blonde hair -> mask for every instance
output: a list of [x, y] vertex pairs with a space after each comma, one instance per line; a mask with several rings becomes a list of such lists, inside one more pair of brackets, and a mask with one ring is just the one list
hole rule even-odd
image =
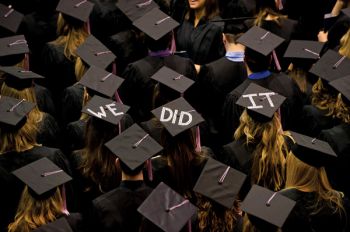
[[281, 26], [281, 20], [282, 18], [286, 18], [287, 17], [283, 15], [278, 13], [273, 10], [269, 8], [262, 8], [258, 13], [255, 20], [254, 21], [254, 25], [261, 27], [263, 22], [269, 15], [273, 16], [273, 19], [270, 21], [274, 21], [277, 25]]
[[75, 62], [75, 74], [77, 82], [79, 82], [88, 69], [89, 68], [83, 61], [80, 57], [77, 57], [76, 61]]
[[350, 58], [350, 28], [342, 37], [340, 41], [340, 46], [339, 53], [340, 55], [345, 56], [348, 58]]
[[293, 64], [293, 69], [289, 72], [288, 76], [292, 78], [292, 79], [297, 85], [302, 93], [306, 93], [307, 91], [307, 72], [304, 70], [300, 68], [296, 68]]
[[64, 18], [61, 12], [59, 14], [57, 22], [57, 31], [58, 37], [54, 42], [53, 40], [52, 44], [64, 46], [64, 54], [66, 58], [74, 62], [77, 57], [76, 53], [76, 49], [82, 44], [89, 35], [88, 33], [86, 24], [79, 26], [69, 24]]
[[285, 143], [285, 136], [289, 134], [287, 132], [283, 132], [279, 117], [277, 111], [274, 115], [271, 121], [263, 123], [255, 121], [248, 114], [245, 109], [240, 118], [240, 124], [234, 134], [234, 139], [236, 140], [244, 138], [247, 145], [254, 144], [255, 148], [254, 153], [253, 163], [251, 171], [251, 180], [253, 184], [258, 184], [274, 191], [277, 191], [284, 187], [285, 177], [285, 158], [288, 153], [288, 149]]
[[311, 102], [314, 106], [321, 110], [325, 110], [328, 111], [326, 115], [327, 116], [332, 116], [334, 117], [337, 98], [337, 97], [332, 95], [327, 88], [325, 88], [324, 84], [321, 78], [319, 78], [317, 82], [313, 85], [312, 89]]
[[350, 106], [344, 102], [342, 98], [342, 94], [340, 93], [339, 92], [336, 104], [336, 117], [342, 120], [342, 122], [349, 124], [350, 122]]
[[57, 187], [53, 195], [46, 199], [36, 199], [30, 194], [27, 186], [25, 186], [21, 196], [16, 214], [14, 220], [8, 227], [8, 232], [29, 232], [41, 226], [49, 223], [54, 221], [64, 213], [62, 213], [63, 205], [63, 201], [59, 187]]
[[287, 157], [286, 188], [294, 188], [309, 192], [315, 192], [317, 195], [317, 200], [312, 207], [314, 214], [318, 213], [322, 208], [322, 203], [326, 203], [329, 207], [334, 208], [334, 213], [338, 212], [340, 214], [344, 213], [343, 203], [342, 202], [343, 194], [337, 191], [333, 190], [331, 186], [327, 177], [326, 171], [324, 167], [317, 168], [309, 165], [299, 160], [291, 151]]

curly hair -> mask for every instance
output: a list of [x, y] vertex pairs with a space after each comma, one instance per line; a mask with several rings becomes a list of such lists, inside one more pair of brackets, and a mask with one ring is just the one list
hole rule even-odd
[[318, 108], [318, 109], [327, 111], [326, 116], [331, 116], [335, 117], [335, 111], [336, 107], [337, 95], [331, 93], [330, 88], [330, 87], [325, 86], [325, 84], [320, 77], [317, 82], [313, 85], [312, 90], [311, 101], [312, 105], [313, 105]]
[[236, 140], [244, 138], [246, 144], [253, 144], [255, 146], [251, 177], [252, 184], [258, 184], [274, 191], [277, 191], [284, 187], [285, 179], [285, 165], [286, 161], [285, 158], [288, 153], [288, 148], [285, 142], [285, 136], [289, 135], [288, 133], [283, 131], [282, 128], [278, 113], [275, 113], [271, 121], [263, 123], [253, 120], [245, 109], [240, 118], [240, 124], [234, 134], [235, 141]]
[[343, 100], [343, 95], [340, 93], [339, 92], [336, 104], [336, 117], [340, 119], [343, 122], [349, 124], [350, 122], [350, 108], [349, 104], [346, 103], [348, 102]]
[[343, 56], [347, 56], [345, 57], [350, 58], [350, 28], [342, 37], [340, 41], [340, 47], [338, 52]]

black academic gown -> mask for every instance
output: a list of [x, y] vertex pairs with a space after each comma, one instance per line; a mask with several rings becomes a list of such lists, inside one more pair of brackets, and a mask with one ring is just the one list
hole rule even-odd
[[350, 196], [350, 169], [349, 171], [350, 163], [350, 125], [343, 123], [332, 128], [326, 130], [322, 130], [320, 135], [320, 139], [327, 141], [333, 149], [337, 155], [337, 160], [333, 167], [327, 167], [327, 175], [331, 182], [333, 188], [339, 191], [344, 192], [346, 196]]
[[68, 124], [64, 132], [64, 150], [66, 150], [68, 155], [69, 154], [75, 150], [79, 150], [83, 148], [85, 144], [84, 136], [86, 127], [86, 121], [88, 120], [78, 120]]
[[51, 115], [56, 115], [56, 111], [54, 103], [52, 97], [51, 92], [46, 88], [38, 84], [35, 84], [34, 87], [35, 94], [36, 98], [36, 102], [40, 111], [45, 112]]
[[198, 24], [195, 28], [191, 20], [184, 20], [181, 26], [177, 29], [176, 38], [176, 45], [177, 51], [186, 51], [188, 57], [192, 59], [195, 64], [205, 64], [216, 60], [224, 56], [225, 52], [223, 43], [222, 38], [222, 28], [216, 24], [208, 22], [202, 18]]
[[[19, 201], [24, 187], [24, 183], [14, 176], [12, 172], [28, 164], [44, 157], [48, 158], [70, 175], [71, 175], [71, 170], [68, 161], [60, 150], [52, 148], [35, 146], [35, 147], [31, 149], [24, 152], [19, 153], [15, 152], [11, 152], [5, 153], [0, 155], [0, 185], [3, 186], [0, 192], [0, 231], [7, 231], [7, 227], [10, 222], [13, 222], [17, 207]], [[74, 200], [71, 189], [69, 183], [67, 183], [66, 188], [68, 208], [73, 207]]]
[[64, 89], [62, 93], [61, 108], [62, 109], [61, 114], [62, 121], [63, 125], [67, 125], [69, 123], [74, 121], [79, 120], [79, 119], [81, 115], [81, 111], [83, 106], [84, 90], [84, 86], [83, 86], [79, 84], [75, 84]]
[[46, 113], [43, 113], [43, 117], [41, 121], [38, 124], [39, 130], [37, 136], [37, 143], [45, 146], [57, 148], [60, 148], [62, 144], [61, 132], [59, 127], [55, 119], [50, 115]]
[[284, 130], [289, 130], [295, 128], [298, 121], [299, 115], [302, 107], [302, 103], [300, 97], [300, 91], [294, 82], [286, 75], [282, 73], [278, 74], [273, 73], [266, 78], [254, 80], [248, 78], [240, 85], [235, 89], [228, 94], [225, 101], [222, 112], [223, 116], [223, 125], [225, 125], [222, 132], [224, 138], [223, 142], [227, 143], [233, 140], [233, 135], [235, 131], [239, 125], [239, 119], [244, 108], [235, 104], [235, 103], [243, 93], [250, 83], [254, 83], [271, 90], [284, 96], [288, 99], [284, 102], [281, 107], [281, 119], [282, 125]]
[[[317, 200], [315, 193], [311, 192], [308, 193], [299, 191], [299, 190], [293, 188], [280, 191], [280, 195], [281, 194], [297, 202], [284, 224], [282, 228], [282, 232], [330, 232], [328, 231], [337, 232], [342, 232], [349, 231], [349, 228], [345, 228], [346, 220], [345, 216], [341, 217], [338, 213], [334, 213], [334, 209], [327, 205], [323, 201], [319, 202], [319, 204], [324, 206], [320, 211], [313, 215], [313, 207]], [[349, 205], [347, 201], [348, 200], [344, 200], [344, 206], [345, 210], [349, 210]]]
[[149, 78], [158, 71], [161, 67], [165, 66], [191, 79], [194, 79], [196, 74], [194, 66], [191, 60], [174, 55], [168, 55], [170, 56], [162, 57], [148, 56], [129, 65], [128, 66], [122, 76], [125, 80], [118, 91], [123, 103], [131, 107], [128, 112], [136, 122], [148, 121], [152, 116], [150, 112], [152, 109], [152, 103], [154, 87], [156, 82]]
[[122, 181], [120, 186], [107, 193], [104, 194], [94, 200], [93, 201], [92, 216], [91, 221], [94, 221], [90, 231], [113, 232], [117, 231], [122, 232], [138, 232], [141, 224], [142, 216], [136, 209], [139, 207], [152, 191], [152, 188], [148, 187], [143, 181]]

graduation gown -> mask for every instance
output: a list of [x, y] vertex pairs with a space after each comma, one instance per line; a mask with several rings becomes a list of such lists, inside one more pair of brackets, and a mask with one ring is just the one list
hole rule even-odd
[[222, 38], [222, 28], [214, 23], [211, 23], [202, 18], [198, 23], [197, 27], [194, 27], [193, 20], [184, 20], [180, 27], [177, 29], [176, 36], [176, 45], [177, 51], [185, 51], [190, 59], [192, 59], [195, 64], [205, 64], [216, 60], [224, 56], [225, 52], [223, 43]]
[[43, 118], [39, 123], [39, 130], [37, 136], [37, 143], [50, 147], [60, 148], [62, 144], [61, 136], [61, 132], [59, 127], [55, 119], [50, 115], [46, 113], [43, 113]]
[[344, 192], [346, 196], [350, 196], [350, 173], [349, 169], [350, 165], [350, 125], [343, 123], [341, 124], [326, 130], [322, 130], [320, 135], [320, 139], [327, 141], [333, 149], [338, 156], [336, 162], [333, 166], [327, 168], [327, 175], [334, 189]]
[[[19, 153], [15, 152], [11, 152], [5, 153], [0, 155], [0, 185], [3, 186], [2, 190], [0, 192], [0, 231], [7, 231], [7, 225], [13, 221], [22, 192], [24, 188], [24, 183], [22, 182], [12, 174], [13, 171], [39, 159], [46, 157], [52, 161], [58, 166], [64, 170], [67, 174], [71, 175], [71, 170], [69, 164], [67, 160], [61, 151], [57, 149], [45, 147], [36, 146], [29, 150]], [[72, 190], [67, 182], [66, 187], [67, 199], [68, 207], [72, 206], [74, 208], [73, 204], [74, 200]]]
[[224, 143], [227, 143], [233, 140], [233, 135], [235, 131], [239, 125], [239, 119], [244, 108], [235, 104], [235, 103], [243, 93], [250, 83], [254, 83], [271, 90], [284, 96], [288, 99], [284, 102], [281, 107], [281, 119], [282, 125], [284, 130], [292, 129], [296, 127], [298, 122], [298, 118], [300, 117], [299, 113], [302, 107], [302, 103], [300, 97], [300, 91], [294, 82], [286, 75], [282, 73], [278, 74], [272, 73], [271, 75], [265, 78], [261, 79], [255, 79], [253, 80], [248, 78], [240, 85], [228, 94], [224, 103], [222, 112], [223, 116], [223, 126], [224, 124], [223, 133]]
[[86, 127], [86, 120], [78, 120], [68, 124], [65, 130], [64, 135], [65, 133], [64, 140], [64, 149], [67, 150], [67, 154], [75, 150], [79, 150], [83, 148], [85, 144], [84, 136]]
[[122, 75], [125, 80], [119, 89], [118, 92], [124, 104], [128, 105], [131, 107], [128, 112], [136, 122], [140, 122], [148, 120], [152, 117], [151, 111], [152, 109], [152, 103], [154, 87], [156, 82], [149, 78], [158, 71], [161, 67], [166, 66], [191, 79], [194, 79], [196, 74], [194, 66], [191, 60], [174, 55], [170, 55], [165, 57], [148, 56], [140, 60], [130, 64]]
[[45, 112], [51, 115], [56, 115], [56, 111], [54, 103], [52, 97], [51, 92], [46, 88], [38, 84], [35, 84], [34, 87], [35, 94], [36, 98], [36, 102], [40, 111]]
[[121, 182], [120, 186], [108, 192], [93, 200], [92, 216], [91, 221], [94, 221], [91, 231], [112, 232], [116, 231], [123, 232], [138, 232], [142, 219], [142, 215], [136, 211], [138, 207], [139, 207], [152, 191], [152, 188], [146, 186], [143, 181], [125, 181], [127, 180]]
[[67, 125], [69, 123], [74, 121], [79, 120], [79, 119], [81, 115], [81, 111], [83, 106], [84, 90], [84, 86], [83, 86], [79, 84], [78, 84], [67, 87], [62, 93], [62, 98], [61, 102], [62, 106], [61, 105], [62, 113], [61, 111], [63, 125]]

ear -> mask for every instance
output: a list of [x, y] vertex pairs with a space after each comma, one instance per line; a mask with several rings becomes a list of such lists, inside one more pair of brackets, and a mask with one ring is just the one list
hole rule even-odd
[[115, 163], [115, 165], [118, 169], [120, 167], [119, 163], [120, 164], [119, 158], [116, 158]]
[[224, 45], [226, 45], [227, 41], [226, 37], [224, 33], [222, 33], [222, 40]]

